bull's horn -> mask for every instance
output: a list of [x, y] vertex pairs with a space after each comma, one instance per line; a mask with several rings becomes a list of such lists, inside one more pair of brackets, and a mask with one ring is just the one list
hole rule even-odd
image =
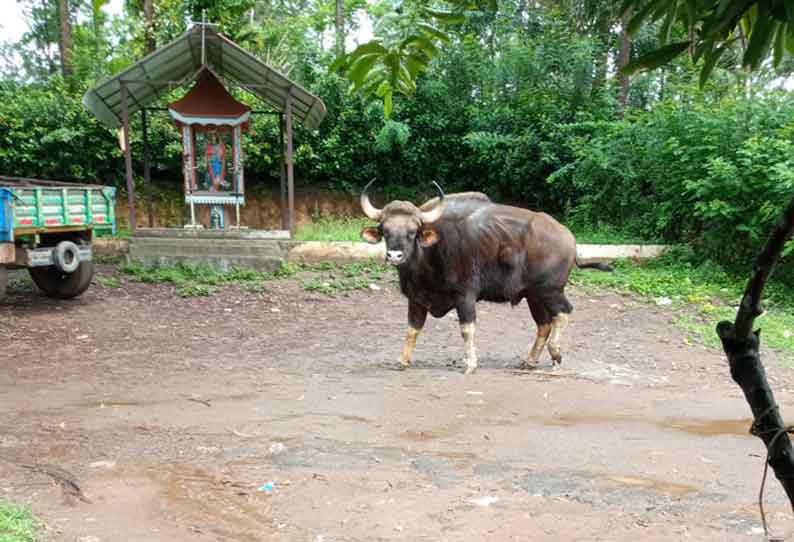
[[373, 206], [370, 201], [367, 193], [370, 185], [374, 183], [376, 179], [374, 177], [364, 188], [361, 195], [360, 201], [363, 212], [371, 219], [378, 221], [380, 220], [383, 211]]
[[439, 200], [435, 207], [429, 211], [421, 212], [421, 217], [422, 223], [432, 223], [439, 219], [443, 213], [444, 205], [444, 198], [445, 196], [443, 191], [437, 182], [433, 181], [433, 185], [435, 186], [439, 193]]

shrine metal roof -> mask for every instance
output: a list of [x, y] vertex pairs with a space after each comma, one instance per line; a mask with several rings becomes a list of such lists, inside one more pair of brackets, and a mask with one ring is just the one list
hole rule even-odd
[[206, 24], [197, 24], [170, 43], [158, 49], [113, 77], [99, 83], [84, 95], [82, 104], [102, 122], [111, 127], [121, 126], [122, 110], [122, 81], [128, 88], [128, 110], [131, 115], [150, 105], [176, 88], [190, 84], [207, 68], [227, 83], [236, 85], [254, 94], [275, 110], [284, 112], [288, 98], [291, 94], [293, 115], [301, 123], [312, 130], [320, 124], [326, 113], [326, 109], [321, 99], [242, 48]]

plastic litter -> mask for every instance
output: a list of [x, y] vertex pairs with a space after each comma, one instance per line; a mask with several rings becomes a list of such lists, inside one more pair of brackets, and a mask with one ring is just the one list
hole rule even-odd
[[270, 445], [269, 450], [269, 455], [277, 455], [283, 453], [286, 449], [285, 445], [283, 443], [279, 442], [275, 442]]
[[274, 490], [274, 486], [273, 482], [267, 482], [258, 488], [259, 491], [262, 491], [268, 493], [272, 493]]
[[469, 499], [468, 503], [469, 502], [478, 506], [486, 507], [498, 502], [499, 498], [495, 496], [483, 496]]

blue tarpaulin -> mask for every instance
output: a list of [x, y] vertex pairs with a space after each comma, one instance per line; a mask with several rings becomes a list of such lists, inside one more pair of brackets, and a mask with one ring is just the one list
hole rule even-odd
[[7, 242], [12, 241], [13, 215], [12, 199], [14, 196], [10, 189], [0, 187], [0, 242]]

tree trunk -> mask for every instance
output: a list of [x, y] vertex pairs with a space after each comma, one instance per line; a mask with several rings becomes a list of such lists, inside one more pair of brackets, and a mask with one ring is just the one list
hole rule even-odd
[[335, 25], [336, 47], [336, 55], [339, 57], [345, 54], [345, 39], [344, 16], [344, 0], [335, 0]]
[[524, 19], [524, 15], [527, 11], [527, 0], [518, 0], [516, 6], [516, 10], [514, 16], [514, 23], [516, 28], [519, 28], [525, 31], [526, 29], [526, 25]]
[[611, 37], [610, 30], [610, 18], [603, 14], [601, 14], [597, 23], [597, 29], [598, 41], [602, 48], [598, 56], [595, 60], [595, 75], [593, 79], [592, 86], [594, 91], [604, 86], [606, 82]]
[[659, 91], [659, 101], [663, 101], [665, 97], [666, 83], [666, 76], [665, 69], [661, 67], [659, 78], [660, 76]]
[[[753, 332], [754, 320], [763, 313], [761, 302], [764, 287], [787, 241], [794, 233], [794, 201], [790, 201], [778, 224], [756, 260], [753, 276], [749, 280], [738, 310], [735, 322], [722, 321], [717, 325], [717, 332], [729, 361], [732, 379], [740, 386], [755, 418], [750, 432], [764, 441], [767, 451], [766, 464], [771, 467], [786, 493], [794, 510], [794, 450], [788, 435], [791, 429], [784, 424], [760, 358], [760, 331]], [[764, 528], [767, 532], [767, 524], [763, 506], [763, 488], [759, 500]]]
[[73, 49], [72, 32], [70, 17], [69, 5], [68, 0], [58, 0], [59, 34], [59, 46], [61, 61], [61, 68], [64, 79], [69, 79], [72, 74], [72, 53]]
[[629, 8], [621, 18], [621, 27], [619, 44], [618, 65], [618, 72], [620, 92], [619, 95], [619, 102], [621, 106], [619, 114], [621, 118], [627, 107], [630, 89], [630, 76], [625, 74], [620, 70], [630, 62], [631, 46], [631, 39], [628, 33], [628, 25], [632, 15]]
[[154, 28], [154, 0], [144, 0], [143, 5], [145, 40], [145, 52], [148, 54], [156, 50], [156, 42]]

